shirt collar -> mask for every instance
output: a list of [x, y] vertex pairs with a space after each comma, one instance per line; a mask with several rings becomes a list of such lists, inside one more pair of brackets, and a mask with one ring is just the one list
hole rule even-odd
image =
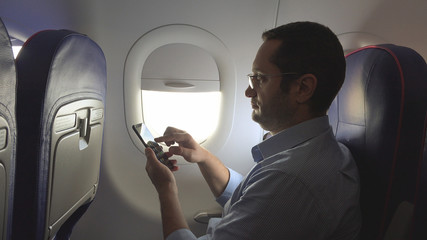
[[258, 163], [264, 159], [274, 155], [285, 150], [292, 148], [326, 131], [330, 128], [328, 116], [323, 116], [321, 117], [315, 118], [301, 123], [284, 130], [273, 136], [265, 140], [252, 148], [252, 154], [254, 161]]

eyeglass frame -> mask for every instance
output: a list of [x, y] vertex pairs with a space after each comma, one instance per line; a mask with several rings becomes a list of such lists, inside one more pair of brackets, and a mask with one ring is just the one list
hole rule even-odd
[[285, 72], [287, 73], [273, 74], [269, 75], [263, 74], [254, 74], [252, 73], [247, 75], [249, 84], [249, 87], [252, 89], [254, 89], [255, 84], [254, 82], [255, 78], [257, 78], [256, 80], [258, 81], [256, 85], [259, 87], [262, 80], [263, 79], [258, 79], [258, 77], [263, 77], [266, 79], [273, 77], [276, 77], [290, 75], [300, 75], [299, 73], [293, 72]]

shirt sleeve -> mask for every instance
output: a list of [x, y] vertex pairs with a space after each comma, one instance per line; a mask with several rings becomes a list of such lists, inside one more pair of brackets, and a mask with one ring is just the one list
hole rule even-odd
[[227, 185], [226, 188], [222, 194], [215, 200], [222, 206], [224, 206], [227, 201], [229, 200], [232, 195], [234, 191], [238, 186], [241, 182], [243, 178], [243, 176], [235, 171], [229, 168], [228, 168], [230, 175], [230, 177]]
[[211, 218], [208, 225], [206, 235], [204, 235], [196, 239], [195, 235], [189, 230], [184, 228], [182, 229], [177, 230], [170, 234], [166, 239], [167, 240], [211, 240], [212, 238], [213, 232], [218, 224], [220, 223], [221, 219], [222, 218]]
[[185, 228], [181, 229], [179, 229], [175, 231], [170, 234], [169, 235], [165, 240], [197, 240], [196, 236], [189, 230]]

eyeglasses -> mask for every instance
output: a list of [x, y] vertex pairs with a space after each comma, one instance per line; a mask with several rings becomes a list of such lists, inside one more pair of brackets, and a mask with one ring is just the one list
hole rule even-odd
[[249, 74], [247, 75], [249, 83], [250, 88], [253, 89], [254, 89], [255, 86], [259, 87], [261, 83], [265, 82], [268, 79], [274, 77], [276, 77], [288, 75], [299, 75], [298, 73], [294, 72], [286, 72], [288, 73], [283, 73], [271, 75], [259, 74]]

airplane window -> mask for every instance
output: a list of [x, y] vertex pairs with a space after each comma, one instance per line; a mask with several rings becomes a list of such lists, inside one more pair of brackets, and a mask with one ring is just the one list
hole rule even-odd
[[126, 123], [129, 135], [136, 146], [143, 152], [143, 146], [133, 132], [131, 125], [144, 122], [156, 136], [162, 135], [167, 126], [173, 126], [187, 131], [200, 143], [206, 148], [213, 152], [220, 151], [230, 135], [234, 117], [236, 86], [236, 72], [235, 65], [228, 49], [220, 39], [212, 33], [196, 26], [173, 24], [156, 28], [142, 35], [134, 44], [130, 50], [126, 59], [124, 71], [124, 100]]
[[162, 135], [167, 126], [172, 126], [187, 131], [200, 143], [206, 140], [216, 128], [218, 119], [220, 102], [220, 88], [218, 68], [213, 58], [205, 50], [190, 44], [177, 43], [173, 44], [168, 44], [157, 49], [151, 53], [144, 64], [142, 72], [142, 111], [145, 124], [152, 130], [155, 135]]

